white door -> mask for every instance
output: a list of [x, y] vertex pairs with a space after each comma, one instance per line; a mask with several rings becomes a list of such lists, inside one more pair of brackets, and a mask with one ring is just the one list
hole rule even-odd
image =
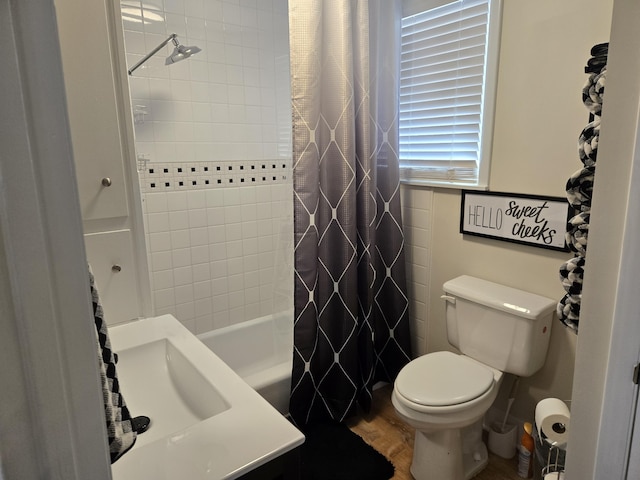
[[637, 387], [633, 381], [634, 368], [638, 361], [638, 346], [640, 339], [640, 310], [638, 273], [640, 269], [640, 83], [640, 4], [637, 0], [615, 0], [614, 4], [598, 159], [591, 216], [581, 315], [580, 331], [578, 335], [566, 472], [568, 480], [619, 480], [640, 478], [640, 427], [633, 429], [637, 423]]

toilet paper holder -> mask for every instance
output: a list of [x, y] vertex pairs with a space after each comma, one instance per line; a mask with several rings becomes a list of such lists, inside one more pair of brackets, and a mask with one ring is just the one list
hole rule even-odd
[[[543, 480], [560, 480], [564, 479], [564, 466], [560, 462], [560, 456], [561, 448], [552, 445], [547, 455], [547, 461], [546, 466], [542, 468], [542, 476]], [[554, 451], [555, 453], [555, 459], [554, 456]]]
[[[539, 480], [564, 480], [565, 476], [564, 470], [564, 466], [566, 458], [566, 443], [559, 444], [550, 439], [542, 432], [538, 428], [535, 424], [534, 435], [537, 464], [533, 463], [536, 468], [534, 475], [534, 479]], [[551, 424], [548, 429], [555, 427], [561, 430], [563, 426], [566, 430], [569, 425], [557, 424], [559, 425]], [[554, 433], [563, 433], [558, 431]]]

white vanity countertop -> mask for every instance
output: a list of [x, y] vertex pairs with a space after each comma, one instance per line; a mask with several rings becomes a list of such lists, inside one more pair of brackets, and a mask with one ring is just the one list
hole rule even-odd
[[[170, 314], [111, 327], [109, 331], [113, 351], [121, 356], [117, 367], [122, 393], [133, 416], [148, 415], [152, 420], [150, 429], [138, 437], [135, 445], [111, 466], [114, 480], [165, 480], [234, 479], [292, 450], [304, 442], [304, 435], [248, 385], [220, 359]], [[155, 385], [165, 384], [164, 390], [153, 391]], [[175, 349], [183, 355], [182, 360], [175, 359], [179, 354], [170, 354]], [[151, 349], [148, 345], [154, 342], [163, 346]], [[217, 410], [206, 410], [212, 404], [218, 404]], [[174, 424], [163, 424], [163, 418], [169, 418]], [[171, 346], [164, 355], [165, 345], [167, 339]], [[153, 360], [153, 365], [148, 363], [145, 356]], [[153, 357], [145, 351], [156, 351]], [[148, 413], [162, 411], [155, 416]]]

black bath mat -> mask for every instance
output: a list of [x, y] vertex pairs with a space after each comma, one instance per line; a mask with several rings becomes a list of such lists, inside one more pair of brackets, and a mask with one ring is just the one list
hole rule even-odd
[[306, 480], [387, 480], [394, 476], [394, 467], [385, 457], [370, 446], [360, 437], [343, 424], [335, 423], [319, 423], [308, 426], [303, 429], [306, 439], [301, 448], [301, 473], [300, 478]]

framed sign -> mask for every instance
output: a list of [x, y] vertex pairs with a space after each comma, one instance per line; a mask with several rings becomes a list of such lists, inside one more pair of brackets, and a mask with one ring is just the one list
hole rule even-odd
[[565, 198], [496, 192], [489, 192], [462, 190], [460, 225], [460, 233], [512, 242], [561, 251], [568, 251], [565, 241], [566, 226], [570, 213], [570, 206]]

